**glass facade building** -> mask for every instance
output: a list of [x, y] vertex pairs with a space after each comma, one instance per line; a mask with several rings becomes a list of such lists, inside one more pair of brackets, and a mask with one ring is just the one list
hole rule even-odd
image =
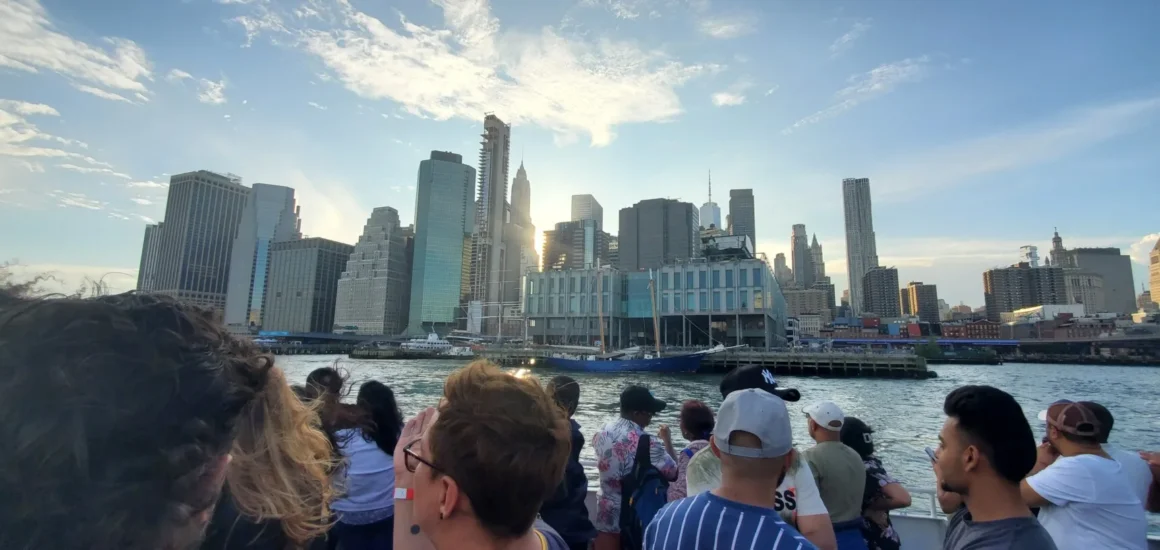
[[295, 190], [288, 187], [258, 183], [253, 185], [242, 215], [232, 250], [224, 321], [227, 325], [258, 327], [263, 326], [263, 308], [265, 304], [271, 243], [301, 239], [299, 211], [295, 205]]

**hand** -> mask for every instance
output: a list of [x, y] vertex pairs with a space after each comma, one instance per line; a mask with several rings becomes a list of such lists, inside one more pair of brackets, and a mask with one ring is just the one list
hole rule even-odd
[[411, 481], [413, 474], [406, 467], [406, 454], [404, 450], [408, 445], [422, 437], [438, 418], [438, 411], [434, 408], [430, 407], [425, 409], [406, 423], [400, 435], [393, 454], [396, 488], [411, 488]]
[[1037, 454], [1036, 471], [1039, 471], [1053, 464], [1059, 455], [1057, 450], [1048, 442], [1042, 442], [1037, 449]]
[[666, 425], [662, 424], [658, 429], [657, 436], [667, 445], [671, 445], [672, 441], [670, 428]]
[[1152, 452], [1142, 451], [1138, 453], [1140, 457], [1147, 462], [1153, 475], [1154, 479], [1160, 479], [1160, 452]]

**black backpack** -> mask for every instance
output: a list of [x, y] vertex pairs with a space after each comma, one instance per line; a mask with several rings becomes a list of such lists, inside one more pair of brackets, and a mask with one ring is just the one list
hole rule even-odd
[[622, 482], [622, 503], [620, 517], [620, 541], [622, 550], [643, 550], [644, 532], [648, 525], [667, 501], [668, 483], [657, 468], [652, 465], [650, 449], [651, 440], [649, 434], [642, 434], [639, 439], [633, 466], [629, 474]]

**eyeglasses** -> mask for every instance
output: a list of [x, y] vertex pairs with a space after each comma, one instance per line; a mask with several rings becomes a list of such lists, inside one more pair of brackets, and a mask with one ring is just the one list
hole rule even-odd
[[425, 459], [412, 450], [412, 447], [421, 441], [421, 438], [408, 443], [403, 450], [405, 457], [405, 467], [410, 473], [415, 473], [420, 463], [421, 463], [438, 472], [442, 472], [442, 470], [429, 461]]

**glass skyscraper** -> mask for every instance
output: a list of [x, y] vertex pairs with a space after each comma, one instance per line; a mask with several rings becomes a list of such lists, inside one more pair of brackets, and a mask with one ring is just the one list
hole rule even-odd
[[227, 325], [262, 327], [262, 314], [269, 268], [270, 244], [276, 242], [301, 239], [299, 213], [295, 203], [295, 190], [288, 187], [257, 183], [252, 186], [244, 208], [231, 253], [229, 279], [224, 320]]

